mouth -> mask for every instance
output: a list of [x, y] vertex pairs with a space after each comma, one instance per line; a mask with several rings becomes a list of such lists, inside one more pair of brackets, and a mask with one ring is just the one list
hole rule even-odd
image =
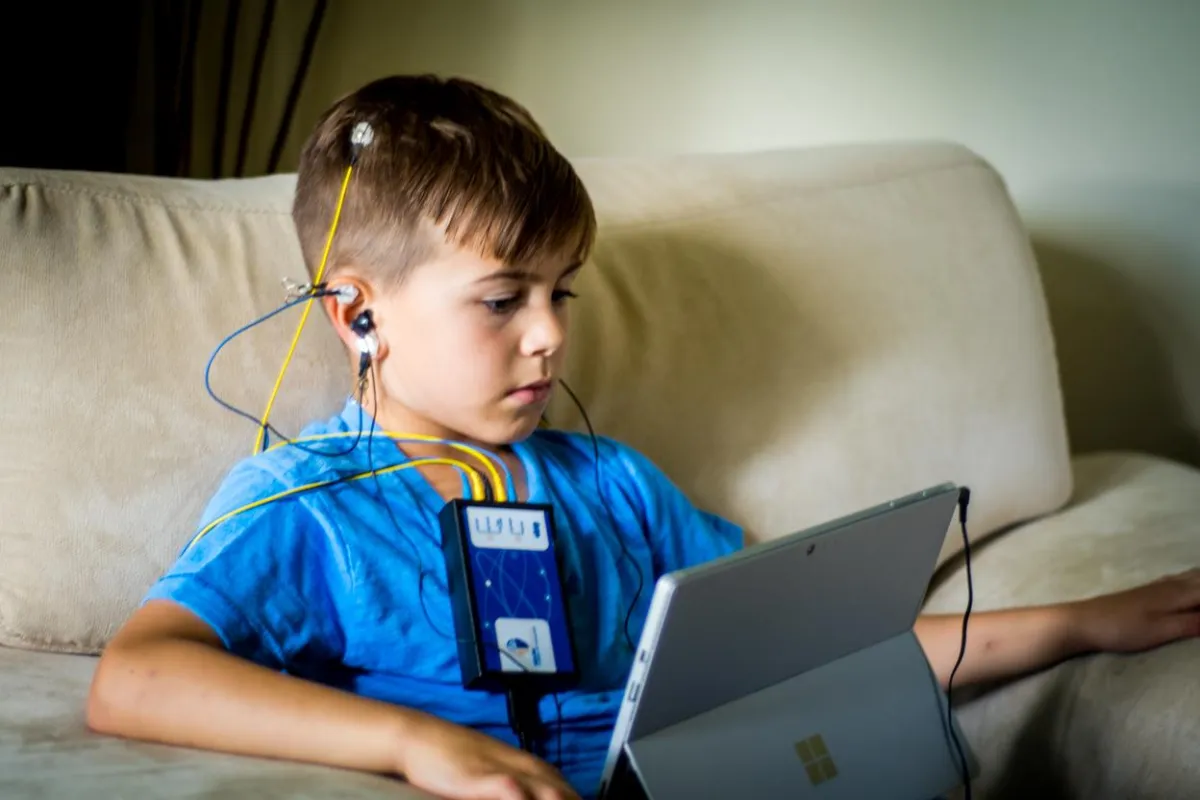
[[508, 397], [512, 398], [522, 405], [530, 405], [542, 402], [548, 398], [553, 387], [553, 381], [547, 379], [522, 386], [512, 390], [508, 393]]

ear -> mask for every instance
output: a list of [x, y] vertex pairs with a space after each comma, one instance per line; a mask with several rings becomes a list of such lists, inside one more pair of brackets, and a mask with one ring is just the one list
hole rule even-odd
[[[329, 280], [328, 285], [329, 290], [341, 290], [338, 294], [323, 296], [321, 301], [336, 333], [350, 352], [359, 353], [360, 336], [352, 327], [353, 321], [369, 308], [374, 296], [368, 283], [354, 276], [342, 274]], [[385, 345], [376, 329], [374, 333], [379, 341], [379, 347], [374, 359], [379, 360], [385, 353]]]

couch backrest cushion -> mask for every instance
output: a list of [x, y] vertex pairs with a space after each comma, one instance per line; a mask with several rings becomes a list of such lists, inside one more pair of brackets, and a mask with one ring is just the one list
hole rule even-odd
[[[753, 538], [770, 538], [945, 479], [973, 486], [975, 537], [1060, 507], [1071, 491], [1067, 445], [1051, 335], [1032, 253], [1003, 183], [988, 165], [960, 146], [935, 143], [896, 143], [756, 154], [576, 162], [596, 202], [602, 231], [595, 254], [579, 283], [568, 377], [599, 431], [642, 448], [700, 504], [748, 527]], [[231, 463], [252, 450], [255, 426], [217, 406], [203, 391], [203, 366], [220, 338], [283, 301], [281, 279], [305, 276], [288, 213], [293, 176], [215, 182], [0, 169], [0, 269], [8, 288], [0, 301], [3, 372], [0, 436], [0, 644], [83, 652], [98, 651], [193, 532], [199, 512]], [[349, 388], [347, 363], [320, 310], [315, 308], [272, 419], [287, 432], [338, 407]], [[229, 346], [213, 372], [216, 392], [256, 416], [262, 409], [300, 312], [280, 316]], [[552, 422], [582, 429], [580, 417], [560, 394], [551, 410]], [[952, 531], [942, 557], [959, 548]]]

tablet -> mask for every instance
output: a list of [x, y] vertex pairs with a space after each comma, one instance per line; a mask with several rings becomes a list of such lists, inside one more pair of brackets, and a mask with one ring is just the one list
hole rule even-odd
[[657, 581], [611, 742], [599, 792], [605, 798], [737, 797], [741, 799], [810, 797], [835, 798], [889, 797], [927, 800], [962, 784], [961, 764], [952, 736], [957, 736], [972, 773], [978, 768], [952, 717], [948, 723], [946, 699], [912, 630], [959, 500], [958, 486], [942, 484], [786, 537], [751, 546], [723, 558], [664, 575]]

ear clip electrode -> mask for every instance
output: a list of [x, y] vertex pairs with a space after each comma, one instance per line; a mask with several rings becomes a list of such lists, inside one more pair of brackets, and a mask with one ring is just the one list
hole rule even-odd
[[311, 296], [315, 298], [326, 296], [334, 296], [340, 305], [350, 305], [360, 296], [357, 288], [348, 284], [341, 284], [331, 287], [326, 284], [299, 283], [289, 278], [283, 278], [281, 282], [285, 293], [285, 304]]

